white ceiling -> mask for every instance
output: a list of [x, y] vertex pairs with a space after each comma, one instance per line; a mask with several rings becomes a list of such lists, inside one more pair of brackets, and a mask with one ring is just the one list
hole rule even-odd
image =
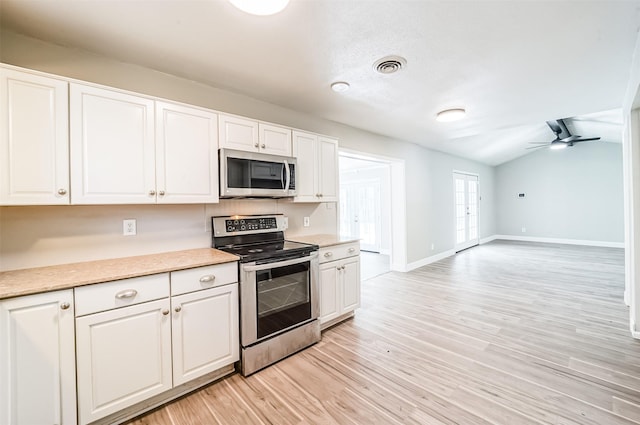
[[[0, 0], [0, 25], [14, 31], [51, 42], [82, 49], [248, 95], [258, 99], [370, 131], [494, 165], [530, 152], [525, 149], [530, 141], [551, 141], [554, 136], [544, 121], [577, 116], [572, 129], [584, 137], [601, 136], [603, 141], [620, 142], [622, 119], [619, 112], [630, 73], [631, 58], [640, 24], [640, 1], [423, 1], [293, 0], [282, 13], [267, 18], [244, 14], [224, 0], [44, 0]], [[372, 66], [376, 60], [390, 54], [406, 57], [407, 67], [397, 74], [385, 75], [374, 73]], [[439, 123], [433, 119], [437, 111], [452, 107], [466, 107], [467, 119], [454, 123]], [[340, 80], [350, 82], [351, 90], [340, 94], [330, 91], [330, 83]]]

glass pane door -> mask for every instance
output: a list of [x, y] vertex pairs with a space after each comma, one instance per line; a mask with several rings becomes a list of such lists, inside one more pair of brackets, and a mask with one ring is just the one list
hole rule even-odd
[[478, 198], [478, 177], [474, 175], [470, 175], [459, 173], [454, 173], [455, 227], [456, 242], [454, 250], [459, 251], [470, 247], [479, 244], [478, 213]]

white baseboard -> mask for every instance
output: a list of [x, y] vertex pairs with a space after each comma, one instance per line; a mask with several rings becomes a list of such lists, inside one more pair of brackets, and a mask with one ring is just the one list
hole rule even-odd
[[491, 240], [501, 239], [502, 240], [509, 240], [531, 242], [553, 243], [558, 244], [583, 245], [588, 246], [608, 247], [615, 248], [624, 248], [624, 242], [615, 242], [601, 241], [585, 240], [538, 237], [521, 236], [509, 235], [493, 235]]
[[480, 242], [478, 243], [483, 244], [488, 243], [498, 238], [498, 235], [493, 235], [488, 237], [480, 239]]
[[435, 262], [456, 254], [454, 250], [448, 250], [441, 253], [407, 264], [402, 272], [407, 272], [418, 268]]

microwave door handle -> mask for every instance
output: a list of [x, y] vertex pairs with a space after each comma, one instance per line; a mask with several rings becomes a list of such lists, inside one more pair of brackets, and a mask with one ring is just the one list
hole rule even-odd
[[287, 160], [284, 160], [284, 167], [286, 171], [286, 182], [284, 187], [284, 191], [287, 192], [289, 190], [290, 180], [290, 168], [288, 163]]

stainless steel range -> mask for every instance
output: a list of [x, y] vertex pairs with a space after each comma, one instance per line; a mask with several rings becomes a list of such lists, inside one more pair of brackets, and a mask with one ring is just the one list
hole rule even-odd
[[261, 215], [257, 216], [236, 216], [212, 217], [213, 247], [239, 256], [241, 359], [241, 374], [247, 376], [320, 340], [318, 271], [318, 246], [284, 240], [285, 218], [281, 215]]

